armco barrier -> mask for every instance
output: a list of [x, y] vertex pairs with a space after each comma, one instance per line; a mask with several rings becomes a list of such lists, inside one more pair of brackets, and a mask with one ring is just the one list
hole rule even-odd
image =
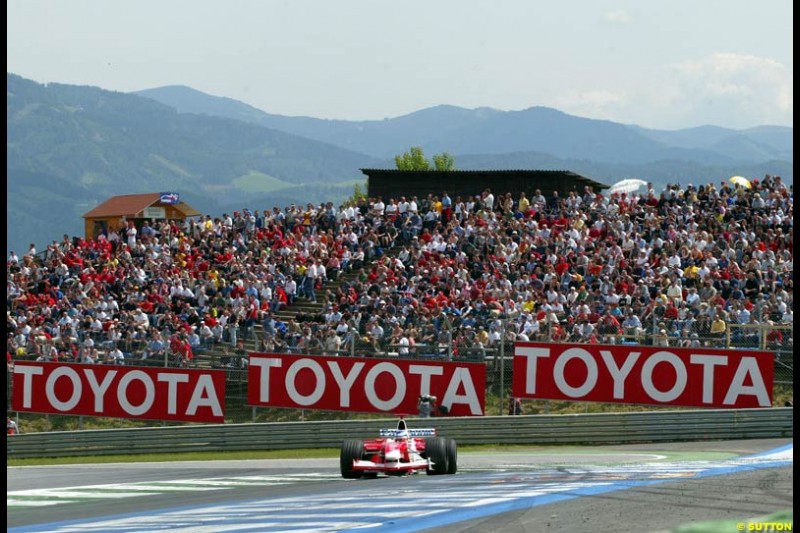
[[[793, 408], [766, 409], [658, 411], [627, 413], [450, 418], [409, 419], [409, 427], [434, 427], [442, 435], [455, 438], [460, 444], [506, 444], [529, 445], [552, 444], [620, 444], [629, 443], [793, 437]], [[380, 428], [393, 427], [397, 419], [189, 426], [20, 434], [7, 437], [7, 458], [64, 457], [204, 451], [222, 452], [289, 449], [338, 448], [345, 438], [375, 438]]]

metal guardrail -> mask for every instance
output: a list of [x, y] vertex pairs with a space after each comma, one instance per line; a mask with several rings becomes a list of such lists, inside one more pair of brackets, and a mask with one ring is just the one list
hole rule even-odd
[[[663, 411], [562, 415], [500, 416], [493, 417], [409, 419], [409, 427], [435, 427], [440, 434], [455, 438], [461, 444], [507, 444], [530, 445], [555, 444], [604, 444], [793, 437], [793, 408], [770, 408], [765, 409]], [[7, 458], [65, 457], [208, 451], [217, 452], [325, 448], [338, 448], [345, 438], [376, 438], [380, 428], [394, 427], [396, 419], [188, 426], [21, 434], [7, 437]]]

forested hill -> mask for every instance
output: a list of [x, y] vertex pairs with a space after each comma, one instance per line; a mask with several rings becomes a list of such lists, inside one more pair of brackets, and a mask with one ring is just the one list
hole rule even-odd
[[98, 202], [118, 194], [177, 190], [199, 210], [212, 213], [231, 206], [254, 205], [269, 207], [282, 201], [311, 201], [350, 195], [354, 181], [363, 179], [359, 168], [383, 165], [379, 159], [238, 120], [202, 115], [184, 114], [148, 98], [90, 87], [55, 84], [42, 85], [7, 73], [7, 139], [8, 247], [22, 248], [30, 241], [45, 245], [63, 233], [80, 234], [83, 230], [80, 215]]

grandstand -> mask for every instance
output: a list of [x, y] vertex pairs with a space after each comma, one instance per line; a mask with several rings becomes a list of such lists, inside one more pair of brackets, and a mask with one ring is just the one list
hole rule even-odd
[[181, 222], [163, 220], [132, 236], [119, 234], [114, 227], [96, 238], [65, 238], [39, 253], [34, 247], [20, 257], [12, 251], [7, 262], [7, 358], [86, 363], [214, 366], [242, 369], [249, 351], [489, 360], [502, 343], [529, 340], [587, 343], [632, 343], [677, 346], [749, 347], [775, 350], [786, 380], [791, 381], [793, 336], [793, 190], [776, 177], [768, 176], [748, 188], [726, 182], [695, 187], [674, 184], [657, 193], [652, 187], [640, 195], [605, 195], [588, 185], [558, 196], [544, 188], [512, 192], [486, 189], [479, 195], [450, 196], [446, 193], [371, 198], [352, 205], [294, 205], [188, 218]]

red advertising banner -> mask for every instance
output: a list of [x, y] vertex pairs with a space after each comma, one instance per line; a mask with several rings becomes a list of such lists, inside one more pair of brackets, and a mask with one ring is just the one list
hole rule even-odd
[[525, 398], [721, 408], [772, 407], [774, 369], [774, 354], [762, 351], [659, 347], [647, 346], [523, 343], [516, 343], [514, 351], [512, 394], [516, 397]]
[[449, 414], [460, 416], [479, 416], [485, 413], [486, 366], [482, 364], [468, 363], [352, 358], [346, 357], [303, 356], [280, 354], [251, 354], [249, 367], [248, 400], [250, 405], [258, 406], [403, 414], [418, 413], [418, 398], [423, 395], [437, 396], [437, 405], [446, 407]]
[[221, 371], [210, 371], [187, 369], [131, 367], [100, 365], [68, 365], [49, 362], [33, 362], [18, 361], [13, 368], [13, 410], [42, 413], [196, 422], [224, 423], [225, 393], [225, 373]]

